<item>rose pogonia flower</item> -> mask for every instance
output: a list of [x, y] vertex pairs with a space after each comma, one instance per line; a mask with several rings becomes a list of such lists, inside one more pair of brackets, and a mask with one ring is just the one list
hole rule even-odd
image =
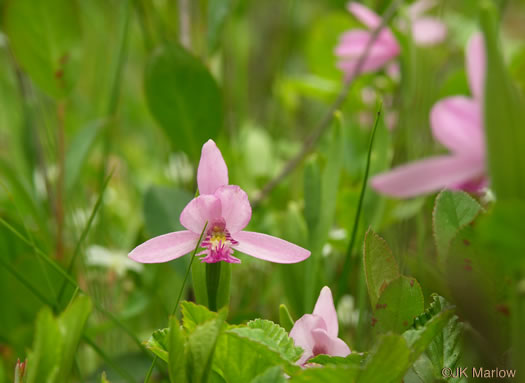
[[321, 291], [312, 314], [306, 314], [296, 321], [289, 335], [294, 341], [295, 345], [301, 347], [304, 351], [297, 364], [304, 365], [309, 359], [320, 354], [345, 357], [350, 354], [351, 351], [344, 341], [338, 338], [338, 321], [331, 291], [329, 287], [325, 286]]
[[200, 261], [208, 263], [223, 261], [231, 263], [240, 263], [239, 259], [232, 256], [234, 249], [257, 258], [277, 263], [294, 263], [302, 261], [310, 256], [310, 251], [281, 239], [261, 233], [243, 231], [251, 218], [251, 207], [247, 194], [237, 185], [228, 185], [228, 170], [225, 162], [214, 141], [210, 140], [203, 145], [197, 176], [198, 187], [200, 195], [189, 202], [180, 215], [180, 222], [187, 230], [170, 233], [153, 238], [135, 248], [128, 256], [134, 260], [143, 263], [155, 263], [166, 262], [180, 257], [192, 251], [197, 245], [201, 234], [206, 224], [207, 228], [200, 246], [205, 249], [199, 255], [207, 255]]
[[370, 9], [359, 3], [355, 2], [350, 2], [347, 7], [350, 12], [368, 28], [368, 30], [357, 29], [346, 32], [341, 36], [340, 41], [335, 50], [335, 53], [339, 59], [337, 66], [349, 77], [355, 74], [359, 74], [374, 71], [382, 67], [400, 53], [400, 47], [391, 30], [386, 26], [382, 28], [377, 37], [372, 43], [367, 56], [362, 65], [359, 73], [354, 73], [361, 57], [364, 54], [375, 29], [379, 27], [381, 23], [382, 18]]
[[435, 17], [426, 16], [424, 15], [427, 11], [435, 6], [436, 2], [432, 0], [419, 0], [410, 6], [408, 10], [408, 14], [411, 21], [411, 29], [412, 37], [415, 43], [422, 46], [428, 46], [440, 43], [445, 39], [447, 31], [445, 24]]
[[486, 184], [485, 167], [485, 149], [482, 112], [485, 68], [485, 55], [482, 34], [476, 34], [469, 41], [466, 54], [466, 67], [470, 86], [473, 97], [459, 96], [448, 97], [436, 103], [431, 110], [430, 121], [434, 138], [450, 150], [451, 154], [432, 157], [406, 165], [398, 167], [390, 171], [373, 177], [371, 181], [372, 187], [381, 193], [397, 197], [410, 197], [438, 191], [443, 188], [458, 188], [469, 191], [478, 191]]

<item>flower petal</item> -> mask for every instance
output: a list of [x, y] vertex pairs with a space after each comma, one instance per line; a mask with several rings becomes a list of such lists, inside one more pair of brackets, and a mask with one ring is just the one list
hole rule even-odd
[[328, 355], [335, 356], [345, 357], [351, 353], [351, 351], [347, 344], [342, 340], [336, 337], [330, 336], [325, 330], [318, 328], [314, 328], [311, 332], [312, 337], [314, 341], [314, 353], [320, 353]]
[[285, 264], [296, 263], [302, 261], [310, 256], [310, 251], [284, 240], [265, 234], [245, 231], [241, 231], [231, 236], [239, 243], [233, 247], [239, 251], [257, 258], [272, 262]]
[[419, 0], [414, 3], [408, 7], [408, 14], [410, 18], [414, 21], [419, 18], [426, 12], [436, 5], [436, 2], [433, 0]]
[[484, 150], [484, 138], [482, 124], [482, 113], [479, 104], [476, 100], [462, 96], [453, 96], [440, 101], [433, 106], [430, 117], [432, 130], [434, 137], [445, 146], [454, 153], [477, 156], [483, 156]]
[[314, 340], [312, 334], [312, 330], [316, 328], [326, 329], [326, 325], [321, 317], [310, 314], [306, 314], [299, 318], [295, 323], [289, 334], [290, 338], [294, 340], [295, 345], [303, 348], [304, 352], [303, 354], [297, 363], [302, 365], [313, 356]]
[[213, 195], [204, 194], [206, 195], [201, 195], [195, 198], [188, 203], [180, 215], [180, 223], [187, 229], [195, 233], [200, 235], [206, 222], [211, 225], [213, 220], [214, 221], [221, 218], [221, 204], [219, 199]]
[[332, 294], [330, 288], [326, 286], [324, 286], [321, 291], [318, 299], [315, 305], [313, 313], [315, 315], [322, 317], [326, 324], [328, 335], [333, 337], [337, 337], [338, 333], [338, 320], [336, 311], [333, 300]]
[[220, 151], [213, 140], [210, 139], [203, 145], [197, 173], [197, 180], [199, 192], [201, 195], [206, 194], [212, 194], [220, 187], [228, 184], [228, 169]]
[[472, 94], [478, 100], [483, 100], [484, 85], [484, 81], [486, 70], [486, 57], [484, 43], [484, 39], [481, 33], [478, 32], [471, 37], [467, 45], [466, 58], [467, 73]]
[[378, 27], [381, 23], [381, 17], [369, 8], [359, 3], [355, 2], [350, 2], [347, 7], [348, 11], [352, 13], [355, 17], [370, 29], [374, 29]]
[[412, 24], [412, 36], [416, 44], [423, 46], [427, 46], [434, 45], [440, 43], [445, 39], [447, 31], [445, 24], [435, 18], [429, 17], [425, 17], [415, 20]]
[[222, 213], [220, 214], [225, 221], [228, 230], [232, 235], [242, 230], [250, 221], [252, 212], [250, 203], [247, 195], [239, 186], [233, 185], [228, 185], [219, 188], [214, 195], [220, 200]]
[[437, 191], [443, 188], [450, 187], [478, 177], [484, 173], [484, 161], [478, 158], [459, 156], [439, 156], [433, 157], [396, 168], [388, 172], [376, 176], [372, 178], [371, 183], [372, 187], [381, 193], [392, 196], [404, 198], [425, 194]]
[[190, 231], [179, 231], [177, 232], [169, 233], [151, 239], [143, 243], [130, 252], [128, 256], [135, 261], [143, 263], [157, 263], [166, 262], [180, 257], [192, 251], [196, 247], [199, 237], [200, 236]]

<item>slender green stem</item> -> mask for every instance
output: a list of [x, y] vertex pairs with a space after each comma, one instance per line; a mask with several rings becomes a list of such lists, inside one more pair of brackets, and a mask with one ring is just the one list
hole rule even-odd
[[214, 263], [206, 263], [206, 280], [208, 299], [208, 308], [212, 311], [217, 311], [217, 293], [219, 286], [220, 279], [221, 273], [221, 266], [222, 262], [218, 262]]
[[[187, 269], [175, 304], [171, 314], [172, 316], [175, 315], [187, 281], [194, 260], [201, 243], [208, 224], [208, 222], [206, 222], [200, 236], [195, 248], [191, 255], [191, 258]], [[144, 383], [148, 383], [154, 368], [159, 357], [155, 356], [145, 378]]]
[[[102, 187], [102, 189], [93, 209], [79, 239], [76, 244], [73, 255], [71, 259], [67, 268], [67, 273], [70, 275], [76, 260], [80, 252], [81, 247], [87, 235], [90, 230], [95, 217], [103, 199], [104, 193], [110, 180], [112, 177], [114, 171], [112, 170], [106, 178]], [[57, 301], [60, 302], [63, 294], [67, 285], [67, 281], [65, 279], [62, 284], [58, 294]]]
[[338, 297], [341, 297], [345, 291], [347, 286], [351, 263], [353, 250], [356, 240], [361, 212], [369, 176], [371, 157], [375, 135], [380, 118], [381, 117], [382, 105], [380, 105], [376, 117], [375, 123], [371, 135], [369, 143], [366, 166], [358, 203], [356, 214], [354, 220], [351, 238], [347, 249], [342, 272], [339, 279]]

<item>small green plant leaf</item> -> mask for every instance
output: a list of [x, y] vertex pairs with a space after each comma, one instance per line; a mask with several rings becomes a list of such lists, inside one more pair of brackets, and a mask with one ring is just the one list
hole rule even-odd
[[184, 334], [178, 321], [175, 316], [170, 316], [170, 324], [168, 336], [168, 346], [169, 350], [168, 363], [168, 368], [170, 379], [173, 382], [185, 383], [187, 381], [186, 370], [186, 363], [187, 355], [186, 342]]
[[442, 190], [436, 198], [433, 213], [433, 228], [437, 251], [442, 261], [448, 252], [450, 243], [462, 228], [472, 222], [482, 209], [479, 203], [466, 193], [462, 191]]
[[[283, 358], [291, 362], [297, 361], [304, 351], [300, 347], [296, 347], [293, 340], [289, 337], [287, 332], [285, 329], [271, 321], [262, 319], [257, 319], [247, 323], [247, 328], [254, 330], [261, 330], [256, 332], [250, 331], [243, 335], [249, 337], [254, 336], [254, 338], [263, 342], [272, 349], [278, 351]], [[241, 330], [240, 328], [236, 330]], [[235, 331], [236, 329], [231, 330]]]
[[165, 328], [163, 329], [159, 329], [154, 331], [148, 340], [144, 343], [145, 347], [161, 359], [168, 362], [168, 346], [169, 328]]
[[265, 372], [259, 375], [252, 380], [251, 383], [283, 383], [287, 382], [283, 374], [282, 368], [280, 366], [276, 366], [274, 367], [268, 368]]
[[145, 93], [150, 110], [172, 143], [174, 147], [187, 153], [191, 159], [198, 160], [202, 146], [208, 139], [216, 137], [221, 130], [223, 119], [222, 98], [218, 84], [202, 62], [179, 45], [174, 44], [158, 49], [151, 58], [147, 66], [145, 76]]
[[378, 332], [384, 332], [392, 331], [397, 333], [401, 333], [410, 327], [413, 323], [415, 318], [424, 311], [424, 297], [420, 285], [415, 279], [404, 276], [400, 276], [389, 284], [387, 286], [379, 298], [377, 304], [373, 307], [374, 313], [373, 323]]
[[367, 285], [372, 307], [375, 307], [380, 296], [388, 284], [400, 276], [398, 264], [385, 240], [379, 236], [370, 228], [365, 235], [363, 255], [364, 253], [364, 265]]
[[284, 304], [281, 304], [279, 308], [279, 312], [280, 320], [279, 320], [281, 327], [282, 327], [288, 332], [293, 328], [294, 322], [288, 309]]
[[363, 364], [367, 354], [353, 352], [346, 357], [342, 357], [332, 356], [322, 354], [310, 359], [309, 359], [308, 363], [324, 365], [332, 365], [355, 366], [359, 367]]
[[181, 308], [183, 320], [182, 319], [184, 331], [189, 334], [193, 332], [197, 326], [204, 323], [216, 318], [217, 314], [207, 309], [205, 306], [186, 301], [181, 302]]

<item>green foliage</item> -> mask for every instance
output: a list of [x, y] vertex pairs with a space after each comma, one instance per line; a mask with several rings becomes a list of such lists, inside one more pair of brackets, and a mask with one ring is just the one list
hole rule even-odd
[[293, 327], [294, 323], [294, 322], [287, 308], [284, 304], [281, 304], [279, 308], [279, 322], [282, 328], [289, 332]]
[[481, 14], [481, 24], [483, 29], [485, 40], [487, 63], [485, 83], [484, 116], [488, 157], [488, 165], [492, 186], [498, 199], [502, 200], [513, 199], [525, 199], [525, 153], [522, 149], [525, 145], [525, 131], [522, 124], [525, 119], [525, 111], [523, 99], [512, 82], [503, 62], [498, 27], [498, 13], [493, 3], [489, 1], [484, 1]]
[[396, 279], [400, 276], [398, 264], [393, 255], [391, 250], [385, 240], [380, 237], [370, 228], [365, 235], [363, 254], [364, 260], [364, 268], [368, 290], [372, 307], [375, 307], [379, 298], [389, 283]]
[[281, 366], [276, 366], [267, 369], [266, 371], [252, 379], [251, 383], [285, 383], [286, 380], [283, 374]]
[[174, 147], [185, 152], [195, 161], [199, 158], [202, 145], [210, 138], [216, 138], [222, 127], [223, 114], [221, 93], [216, 81], [203, 64], [195, 57], [179, 45], [175, 44], [161, 48], [155, 52], [148, 64], [145, 75], [145, 88], [146, 96], [150, 110], [165, 132]]
[[146, 348], [148, 349], [161, 359], [167, 362], [168, 360], [168, 339], [169, 331], [166, 327], [165, 329], [159, 329], [154, 331], [148, 340], [144, 343]]
[[46, 307], [39, 313], [36, 324], [36, 334], [32, 349], [28, 355], [27, 367], [27, 383], [34, 383], [45, 381], [50, 383], [67, 381], [71, 371], [79, 342], [92, 307], [90, 299], [85, 296], [80, 296], [62, 313], [58, 317], [54, 317], [50, 309]]
[[450, 243], [461, 229], [472, 222], [482, 210], [482, 208], [477, 201], [476, 201], [466, 193], [462, 191], [443, 190], [436, 198], [433, 213], [433, 229], [436, 247], [442, 262], [447, 253]]

